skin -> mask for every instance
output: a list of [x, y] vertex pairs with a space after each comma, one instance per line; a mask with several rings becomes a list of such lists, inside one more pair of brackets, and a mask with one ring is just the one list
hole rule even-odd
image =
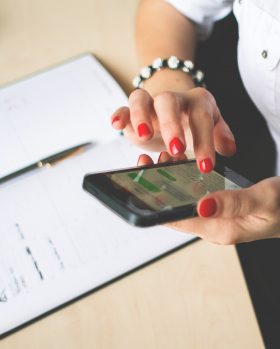
[[[218, 191], [200, 199], [198, 203], [198, 209], [199, 217], [187, 219], [167, 224], [174, 229], [185, 232], [191, 232], [204, 239], [214, 243], [226, 245], [268, 238], [280, 238], [280, 182], [279, 177], [273, 177], [262, 181], [246, 189]], [[216, 202], [217, 206], [217, 210], [215, 214], [209, 218], [202, 217], [200, 213], [200, 207], [203, 200], [213, 198]], [[152, 159], [147, 155], [143, 154], [138, 158], [138, 166], [148, 165], [153, 163]], [[159, 158], [160, 163], [168, 162], [173, 160], [167, 152], [162, 152]]]
[[[215, 151], [227, 157], [233, 155], [236, 151], [235, 139], [229, 127], [224, 120], [213, 96], [210, 92], [203, 88], [194, 87], [192, 79], [182, 71], [162, 69], [145, 82], [143, 89], [138, 89], [132, 92], [129, 97], [129, 107], [120, 107], [112, 116], [112, 124], [115, 129], [124, 131], [125, 136], [132, 142], [150, 150], [159, 151], [165, 150], [160, 157], [160, 162], [170, 161], [172, 153], [170, 147], [170, 143], [175, 137], [179, 139], [183, 146], [181, 152], [177, 154], [175, 160], [181, 158], [188, 147], [193, 148], [199, 169], [201, 161], [208, 159], [215, 165]], [[204, 239], [220, 244], [230, 244], [266, 238], [280, 237], [280, 177], [274, 177], [263, 181], [246, 189], [211, 193], [198, 202], [199, 217], [180, 221], [168, 225], [180, 231], [192, 232]], [[144, 66], [150, 64], [157, 57], [165, 58], [174, 55], [184, 60], [194, 60], [196, 44], [196, 29], [193, 23], [182, 15], [171, 6], [163, 0], [141, 0], [138, 10], [136, 21], [136, 44], [140, 65]], [[202, 217], [200, 210], [202, 202], [208, 198], [214, 198], [216, 205], [216, 210], [211, 217]], [[138, 126], [143, 123], [147, 125], [150, 133], [140, 137], [138, 133]], [[153, 162], [147, 155], [142, 155], [139, 160], [140, 165]]]

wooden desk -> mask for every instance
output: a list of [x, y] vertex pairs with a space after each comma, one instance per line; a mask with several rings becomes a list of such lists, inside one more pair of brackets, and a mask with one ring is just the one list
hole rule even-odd
[[[107, 349], [146, 348], [150, 349], [191, 348], [221, 348], [256, 349], [264, 347], [234, 247], [222, 247], [199, 241], [79, 301], [8, 337], [0, 342], [0, 349], [24, 349], [98, 348]], [[128, 92], [129, 80], [137, 70], [135, 55], [133, 51], [133, 23], [137, 0], [47, 0], [1, 0], [0, 5], [0, 83], [5, 83], [85, 51], [94, 52], [111, 71]]]

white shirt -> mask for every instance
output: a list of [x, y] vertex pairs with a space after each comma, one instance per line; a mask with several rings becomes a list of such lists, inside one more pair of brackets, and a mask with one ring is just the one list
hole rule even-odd
[[233, 9], [239, 28], [238, 57], [238, 63], [241, 77], [249, 95], [266, 120], [277, 147], [277, 175], [280, 175], [280, 63], [280, 0], [165, 0], [198, 25], [200, 37], [206, 37], [210, 33], [215, 21], [224, 17]]

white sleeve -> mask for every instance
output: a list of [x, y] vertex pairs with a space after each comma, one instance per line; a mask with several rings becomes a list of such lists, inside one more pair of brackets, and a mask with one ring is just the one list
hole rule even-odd
[[199, 37], [204, 38], [210, 34], [214, 24], [214, 22], [224, 17], [229, 14], [232, 9], [234, 0], [165, 0], [180, 12], [191, 20], [197, 25], [198, 29]]

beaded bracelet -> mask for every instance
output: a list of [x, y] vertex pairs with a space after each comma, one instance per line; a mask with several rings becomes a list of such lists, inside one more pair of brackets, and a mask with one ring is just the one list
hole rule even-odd
[[132, 81], [132, 85], [136, 88], [143, 88], [143, 82], [151, 77], [155, 72], [164, 68], [168, 68], [172, 70], [181, 70], [190, 76], [194, 82], [196, 86], [206, 87], [204, 80], [204, 73], [200, 70], [194, 70], [194, 64], [192, 61], [188, 60], [183, 61], [179, 59], [175, 56], [172, 56], [166, 59], [157, 58], [153, 61], [151, 65], [145, 67], [140, 70], [140, 74], [135, 77]]

